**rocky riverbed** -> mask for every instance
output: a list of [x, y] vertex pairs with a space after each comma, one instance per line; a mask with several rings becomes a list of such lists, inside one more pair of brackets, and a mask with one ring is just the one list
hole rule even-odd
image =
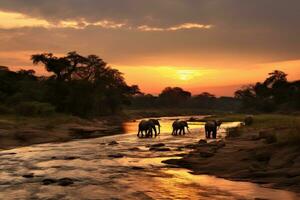
[[[170, 136], [170, 125], [173, 119], [165, 118], [160, 121], [163, 127], [161, 135], [156, 138], [141, 139], [136, 137], [136, 126], [138, 122], [125, 123], [125, 134], [106, 137], [74, 141], [63, 143], [50, 143], [13, 149], [0, 152], [0, 199], [130, 199], [231, 199], [279, 199], [292, 200], [300, 197], [295, 193], [274, 189], [248, 182], [233, 181], [201, 173], [196, 175], [187, 169], [172, 165], [165, 164], [161, 161], [179, 159], [193, 151], [194, 146], [203, 136], [203, 124], [199, 123], [191, 124], [191, 133], [184, 136]], [[204, 159], [209, 159], [219, 154], [207, 150], [199, 156]], [[221, 136], [224, 136], [224, 128], [235, 126], [239, 123], [225, 123], [221, 129]], [[218, 143], [216, 151], [227, 148], [228, 144]]]

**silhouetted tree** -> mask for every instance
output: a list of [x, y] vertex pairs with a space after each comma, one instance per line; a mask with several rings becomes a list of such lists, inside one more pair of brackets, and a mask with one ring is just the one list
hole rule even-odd
[[179, 106], [184, 104], [190, 97], [191, 99], [191, 93], [182, 89], [182, 88], [177, 87], [171, 88], [173, 87], [168, 87], [164, 89], [159, 96], [159, 99], [162, 105], [169, 106], [175, 106], [173, 105]]

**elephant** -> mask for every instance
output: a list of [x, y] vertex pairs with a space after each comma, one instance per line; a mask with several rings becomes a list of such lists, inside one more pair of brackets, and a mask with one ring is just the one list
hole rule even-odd
[[209, 121], [205, 123], [205, 130], [206, 138], [211, 138], [211, 132], [212, 134], [212, 138], [215, 139], [216, 139], [217, 133], [217, 131], [220, 127], [222, 123], [221, 121], [213, 120], [214, 121]]
[[176, 120], [175, 120], [172, 125], [173, 131], [172, 130], [172, 135], [177, 135], [178, 133], [178, 129], [179, 131], [179, 135], [181, 135], [182, 131], [184, 136], [185, 134], [185, 127], [186, 127], [188, 132], [190, 132], [189, 129], [188, 123], [186, 121]]
[[[139, 124], [138, 128], [138, 132], [137, 136], [140, 137], [140, 133], [142, 137], [144, 136], [143, 133], [144, 131], [146, 137], [151, 137], [149, 136], [153, 137], [153, 131], [155, 132], [155, 136], [159, 135], [160, 133], [160, 126], [161, 128], [159, 121], [160, 120], [154, 119], [151, 119], [147, 120], [142, 120]], [[156, 126], [158, 127], [158, 131], [157, 133]]]

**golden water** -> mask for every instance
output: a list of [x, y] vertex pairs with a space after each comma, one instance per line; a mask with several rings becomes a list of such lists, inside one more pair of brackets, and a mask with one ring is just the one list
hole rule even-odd
[[[170, 158], [178, 158], [179, 154], [187, 151], [178, 151], [177, 148], [197, 141], [203, 137], [203, 123], [190, 123], [191, 133], [184, 136], [174, 137], [170, 135], [173, 118], [162, 118], [161, 123], [162, 127], [160, 136], [156, 138], [141, 139], [136, 137], [138, 121], [124, 123], [125, 134], [93, 139], [73, 141], [66, 143], [53, 143], [37, 145], [0, 152], [0, 199], [127, 199], [216, 199], [252, 199], [259, 198], [281, 200], [293, 200], [298, 198], [297, 194], [281, 190], [269, 189], [253, 183], [231, 181], [206, 175], [193, 175], [187, 169], [172, 168], [160, 162]], [[43, 185], [42, 180], [48, 178], [60, 179], [66, 177], [75, 180], [74, 185], [63, 187], [56, 184], [48, 185]], [[147, 145], [162, 142], [172, 150], [168, 152], [150, 152]], [[220, 132], [220, 136], [224, 135], [226, 127], [238, 126], [239, 122], [223, 124]], [[125, 157], [119, 158], [113, 158], [109, 156], [120, 152]], [[34, 178], [22, 178], [23, 174], [34, 173]], [[114, 140], [120, 144], [111, 146], [106, 144]]]

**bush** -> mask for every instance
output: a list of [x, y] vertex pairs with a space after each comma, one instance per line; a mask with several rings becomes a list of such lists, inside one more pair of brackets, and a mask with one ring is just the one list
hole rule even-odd
[[15, 109], [17, 114], [19, 114], [25, 116], [46, 116], [51, 115], [55, 113], [55, 107], [47, 103], [35, 102], [23, 102], [19, 104], [18, 104]]

